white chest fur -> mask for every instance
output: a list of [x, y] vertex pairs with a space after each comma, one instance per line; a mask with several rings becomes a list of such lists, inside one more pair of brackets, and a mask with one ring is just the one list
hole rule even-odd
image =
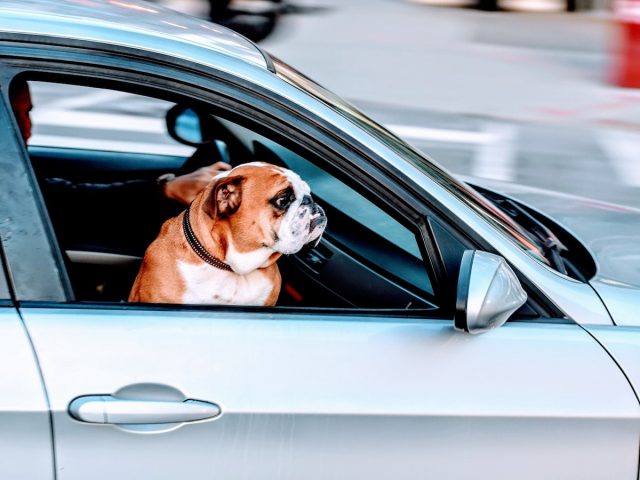
[[245, 305], [263, 305], [273, 289], [273, 284], [259, 269], [244, 275], [239, 275], [235, 273], [221, 270], [207, 264], [194, 265], [178, 260], [177, 266], [185, 284], [185, 290], [182, 301], [187, 304], [222, 304]]

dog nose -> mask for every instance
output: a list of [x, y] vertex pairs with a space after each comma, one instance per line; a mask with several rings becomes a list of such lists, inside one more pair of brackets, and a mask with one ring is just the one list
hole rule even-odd
[[302, 201], [301, 205], [303, 206], [310, 205], [313, 201], [310, 195], [304, 195]]

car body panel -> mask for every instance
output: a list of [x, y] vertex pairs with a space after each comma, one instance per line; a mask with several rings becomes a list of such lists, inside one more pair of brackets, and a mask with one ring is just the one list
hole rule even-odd
[[638, 289], [618, 284], [612, 281], [606, 281], [595, 279], [590, 281], [591, 284], [603, 300], [616, 325], [636, 326], [640, 326], [640, 292]]
[[178, 13], [158, 5], [136, 0], [116, 1], [85, 0], [81, 2], [69, 0], [3, 0], [0, 6], [0, 32], [27, 35], [34, 37], [65, 39], [59, 43], [68, 44], [75, 40], [97, 42], [105, 45], [127, 47], [155, 53], [170, 53], [175, 57], [206, 65], [214, 65], [219, 68], [224, 56], [266, 69], [267, 64], [264, 56], [256, 45], [237, 33], [216, 24]]
[[636, 327], [618, 327], [596, 326], [588, 326], [587, 329], [603, 346], [612, 356], [620, 366], [629, 380], [635, 391], [636, 395], [640, 396], [640, 328]]
[[[435, 478], [466, 478], [479, 472], [494, 478], [601, 478], [636, 479], [640, 407], [626, 379], [605, 351], [580, 326], [568, 324], [513, 322], [477, 337], [454, 331], [451, 320], [408, 319], [350, 314], [210, 311], [122, 309], [105, 310], [22, 308], [22, 312], [39, 356], [53, 411], [59, 480], [122, 478], [133, 471], [137, 478], [182, 478], [196, 475], [200, 478], [423, 478], [426, 472]], [[66, 408], [77, 396], [115, 393], [124, 387], [143, 383], [175, 388], [189, 398], [216, 403], [224, 412], [217, 419], [156, 431], [132, 431], [125, 426], [85, 424], [70, 418]]]
[[559, 223], [581, 241], [591, 253], [597, 265], [597, 273], [589, 282], [603, 300], [614, 321], [618, 325], [640, 326], [640, 210], [633, 208], [521, 185], [474, 179], [468, 179], [515, 198], [531, 206]]
[[15, 308], [11, 307], [0, 307], [0, 393], [0, 470], [0, 478], [16, 480], [37, 480], [54, 479], [53, 447], [48, 403], [38, 367], [29, 339]]

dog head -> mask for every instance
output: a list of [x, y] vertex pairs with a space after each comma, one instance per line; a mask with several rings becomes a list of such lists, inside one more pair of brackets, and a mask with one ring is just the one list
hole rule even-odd
[[319, 241], [326, 225], [326, 217], [322, 208], [314, 202], [308, 184], [292, 171], [281, 167], [265, 163], [250, 163], [241, 165], [229, 171], [218, 175], [205, 191], [203, 207], [207, 215], [217, 223], [224, 223], [228, 231], [230, 246], [235, 252], [246, 253], [268, 250], [280, 254], [294, 254], [307, 245], [316, 245]]

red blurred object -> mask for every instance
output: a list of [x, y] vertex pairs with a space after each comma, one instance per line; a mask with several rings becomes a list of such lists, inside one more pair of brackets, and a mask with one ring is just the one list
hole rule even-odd
[[286, 292], [294, 301], [298, 303], [302, 302], [304, 298], [303, 297], [293, 286], [287, 283], [285, 283], [284, 287]]
[[640, 88], [640, 0], [618, 0], [615, 4], [615, 12], [619, 28], [619, 48], [616, 69], [614, 73], [614, 81], [618, 86], [630, 88]]

